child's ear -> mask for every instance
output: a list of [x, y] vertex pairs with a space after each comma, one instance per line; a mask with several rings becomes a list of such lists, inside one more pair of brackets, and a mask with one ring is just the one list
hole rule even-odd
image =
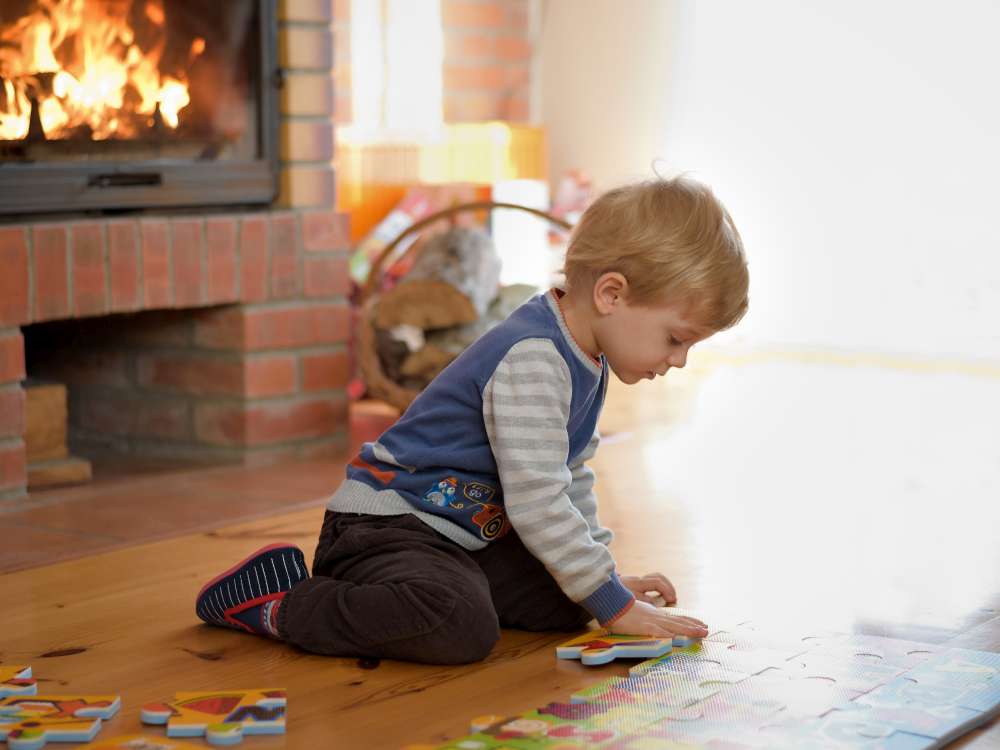
[[598, 312], [603, 315], [609, 314], [625, 303], [628, 290], [628, 281], [621, 273], [612, 271], [604, 273], [596, 280], [593, 290], [593, 302]]

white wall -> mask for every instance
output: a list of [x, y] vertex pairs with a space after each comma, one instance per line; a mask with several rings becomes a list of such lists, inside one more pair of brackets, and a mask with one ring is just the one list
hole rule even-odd
[[550, 171], [554, 181], [571, 168], [584, 168], [599, 188], [609, 188], [623, 181], [652, 178], [651, 163], [662, 147], [669, 81], [669, 55], [675, 5], [673, 0], [542, 0], [536, 37], [541, 119], [549, 133]]
[[752, 267], [752, 312], [730, 340], [976, 358], [1000, 359], [1000, 191], [996, 188], [1000, 169], [1000, 98], [996, 97], [1000, 50], [993, 37], [1000, 24], [1000, 5], [993, 0], [969, 0], [947, 4], [901, 0], [860, 1], [786, 0], [746, 3], [733, 0], [680, 0], [674, 40], [674, 77], [662, 150], [671, 168], [688, 169], [712, 185], [727, 204], [744, 237]]

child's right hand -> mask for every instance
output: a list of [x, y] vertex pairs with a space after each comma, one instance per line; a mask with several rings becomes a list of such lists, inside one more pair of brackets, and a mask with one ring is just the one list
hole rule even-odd
[[695, 618], [670, 614], [671, 609], [659, 607], [637, 599], [635, 603], [624, 615], [607, 627], [613, 634], [642, 635], [663, 638], [680, 635], [690, 638], [703, 638], [709, 634], [706, 624]]

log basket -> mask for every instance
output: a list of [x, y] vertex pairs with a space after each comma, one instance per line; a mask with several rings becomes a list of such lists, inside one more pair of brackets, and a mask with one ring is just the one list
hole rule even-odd
[[[376, 345], [376, 337], [373, 319], [382, 284], [381, 269], [403, 239], [426, 228], [435, 223], [463, 212], [498, 209], [510, 209], [523, 211], [538, 217], [566, 231], [571, 229], [572, 225], [560, 218], [541, 210], [513, 203], [486, 201], [478, 201], [454, 205], [432, 214], [406, 228], [387, 245], [373, 262], [358, 301], [359, 315], [357, 321], [357, 353], [358, 363], [369, 393], [372, 397], [386, 402], [404, 411], [418, 394], [417, 390], [405, 387], [388, 378], [382, 367]], [[421, 248], [415, 247], [413, 251], [419, 253]]]

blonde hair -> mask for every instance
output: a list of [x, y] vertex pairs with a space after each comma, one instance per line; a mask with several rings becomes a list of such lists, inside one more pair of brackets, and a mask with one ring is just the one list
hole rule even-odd
[[690, 314], [702, 324], [716, 330], [730, 328], [742, 318], [748, 307], [748, 270], [741, 238], [727, 211], [707, 186], [681, 175], [671, 179], [659, 179], [620, 187], [604, 193], [586, 210], [572, 233], [564, 265], [567, 289], [571, 291], [593, 285], [602, 274], [613, 270], [623, 274], [628, 281], [627, 303], [643, 307], [677, 301], [691, 305]]

